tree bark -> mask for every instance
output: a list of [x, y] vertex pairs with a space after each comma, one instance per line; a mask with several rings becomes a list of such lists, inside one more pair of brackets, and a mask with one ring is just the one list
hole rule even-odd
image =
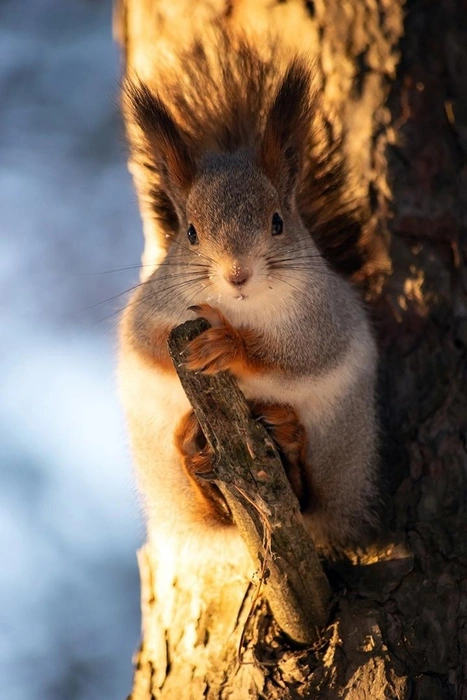
[[[372, 236], [383, 244], [376, 266], [392, 270], [384, 280], [375, 275], [367, 295], [381, 350], [380, 399], [384, 441], [384, 492], [387, 496], [384, 539], [370, 551], [329, 566], [334, 599], [330, 622], [321, 634], [320, 644], [304, 649], [290, 643], [279, 631], [262, 600], [248, 617], [253, 593], [247, 565], [240, 571], [201, 571], [197, 589], [186, 589], [181, 572], [163, 573], [149, 548], [140, 553], [143, 609], [143, 642], [137, 661], [133, 700], [156, 698], [345, 698], [351, 700], [389, 698], [421, 700], [467, 699], [467, 406], [467, 275], [465, 265], [467, 253], [467, 8], [463, 0], [412, 0], [403, 5], [392, 0], [239, 1], [206, 0], [198, 5], [205, 21], [228, 11], [232, 22], [278, 25], [284, 38], [318, 56], [324, 97], [348, 127], [349, 159], [358, 174], [357, 190], [372, 206]], [[147, 56], [177, 32], [184, 34], [193, 3], [150, 0], [120, 1], [120, 33], [130, 65], [144, 75]], [[192, 642], [189, 646], [187, 628], [191, 625]], [[242, 641], [241, 664], [236, 654]]]
[[189, 341], [211, 326], [204, 318], [177, 327], [169, 336], [169, 351], [183, 387], [214, 456], [212, 473], [204, 476], [216, 484], [223, 494], [237, 528], [261, 574], [260, 586], [264, 585], [265, 595], [281, 628], [292, 641], [303, 644], [315, 643], [319, 635], [318, 631], [328, 620], [329, 587], [314, 546], [305, 529], [298, 502], [288, 481], [276, 449], [265, 428], [251, 417], [247, 403], [232, 376], [227, 371], [211, 376], [190, 372], [183, 367], [183, 354]]

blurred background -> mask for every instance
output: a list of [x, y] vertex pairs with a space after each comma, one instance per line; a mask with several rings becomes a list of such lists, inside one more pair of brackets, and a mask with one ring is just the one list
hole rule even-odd
[[0, 280], [2, 300], [0, 307], [0, 540], [2, 571], [0, 578], [0, 697], [10, 700], [110, 700], [126, 697], [131, 687], [131, 657], [139, 641], [139, 586], [135, 552], [144, 537], [115, 383], [116, 322], [125, 297], [119, 295], [137, 281], [142, 235], [135, 199], [125, 163], [125, 146], [117, 108], [119, 57], [111, 35], [111, 1], [104, 0], [0, 0], [0, 222]]

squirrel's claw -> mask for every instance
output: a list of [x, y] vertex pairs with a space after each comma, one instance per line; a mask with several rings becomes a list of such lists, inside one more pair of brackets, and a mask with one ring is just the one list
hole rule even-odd
[[209, 482], [214, 481], [218, 479], [218, 477], [217, 473], [213, 470], [212, 470], [208, 472], [206, 471], [198, 471], [194, 472], [194, 473], [196, 477]]
[[224, 325], [219, 327], [213, 327], [206, 330], [188, 344], [185, 352], [186, 356], [185, 367], [190, 370], [195, 371], [201, 371], [207, 374], [215, 374], [221, 371], [232, 370], [234, 366], [241, 358], [243, 351], [242, 342], [239, 334], [231, 325]]
[[211, 325], [213, 327], [217, 327], [228, 324], [227, 320], [221, 312], [217, 309], [206, 303], [204, 303], [197, 305], [193, 305], [187, 308], [194, 313], [199, 317], [205, 318]]

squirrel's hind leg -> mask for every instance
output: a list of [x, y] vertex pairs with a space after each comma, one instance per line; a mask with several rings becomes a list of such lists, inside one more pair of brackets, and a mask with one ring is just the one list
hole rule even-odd
[[312, 496], [307, 485], [305, 464], [307, 456], [307, 447], [306, 432], [295, 411], [291, 406], [257, 401], [248, 401], [250, 409], [254, 417], [262, 422], [271, 436], [279, 453], [289, 482], [300, 504], [301, 509], [304, 510], [309, 507]]
[[198, 475], [211, 472], [213, 468], [213, 457], [203, 432], [193, 411], [189, 411], [182, 419], [176, 429], [174, 439], [175, 445], [181, 456], [183, 466], [205, 513], [206, 521], [211, 519], [221, 525], [232, 525], [232, 519], [229, 508], [218, 487], [214, 484]]
[[[306, 432], [293, 408], [285, 405], [254, 401], [247, 401], [253, 416], [264, 424], [276, 446], [279, 453], [288, 479], [303, 511], [307, 509], [311, 501], [311, 495], [307, 486], [305, 463], [307, 452]], [[213, 470], [213, 456], [195, 414], [192, 410], [182, 418], [175, 432], [175, 445], [181, 457], [183, 466], [206, 513], [206, 518], [212, 518], [220, 524], [231, 524], [232, 520], [228, 507], [217, 486], [199, 476]]]

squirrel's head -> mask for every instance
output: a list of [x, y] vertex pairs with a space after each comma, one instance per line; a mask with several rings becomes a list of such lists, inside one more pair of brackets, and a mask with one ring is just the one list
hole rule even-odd
[[275, 187], [258, 166], [250, 152], [239, 152], [235, 154], [209, 154], [200, 161], [198, 174], [189, 192], [185, 210], [186, 239], [182, 243], [189, 249], [184, 251], [184, 259], [204, 260], [210, 267], [210, 283], [212, 295], [243, 300], [271, 288], [275, 259], [284, 257], [286, 250], [297, 246], [297, 216], [292, 201], [282, 201]]
[[[144, 85], [127, 82], [125, 89], [126, 110], [131, 112], [130, 122], [138, 131], [139, 142], [133, 136], [131, 144], [139, 143], [139, 154], [144, 154], [147, 168], [157, 175], [159, 187], [165, 194], [167, 207], [171, 207], [173, 227], [169, 237], [174, 239], [173, 251], [169, 255], [188, 265], [191, 260], [199, 265], [203, 262], [209, 267], [209, 286], [214, 296], [232, 299], [263, 298], [263, 293], [285, 282], [295, 289], [306, 272], [306, 257], [320, 257], [299, 215], [295, 197], [303, 171], [304, 150], [309, 136], [311, 117], [310, 76], [305, 64], [298, 59], [293, 61], [276, 86], [265, 113], [251, 118], [257, 129], [243, 143], [222, 131], [222, 125], [218, 126], [213, 144], [208, 148], [178, 124], [165, 104]], [[290, 270], [293, 266], [295, 283], [290, 284]], [[247, 121], [244, 111], [241, 116], [244, 126]]]

